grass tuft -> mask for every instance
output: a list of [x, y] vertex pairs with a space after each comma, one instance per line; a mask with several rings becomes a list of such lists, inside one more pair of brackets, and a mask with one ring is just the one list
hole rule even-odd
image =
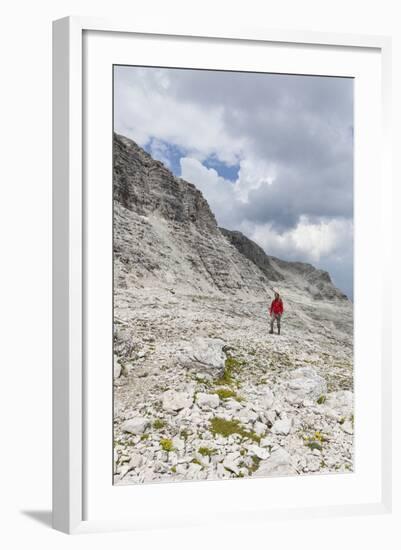
[[216, 380], [216, 385], [231, 385], [236, 383], [234, 376], [239, 370], [241, 366], [243, 366], [244, 362], [237, 359], [231, 356], [226, 358], [224, 371], [221, 377]]
[[216, 453], [216, 451], [217, 450], [206, 447], [200, 447], [198, 450], [199, 454], [200, 454], [203, 456], [210, 456]]
[[153, 423], [153, 427], [156, 429], [162, 429], [166, 426], [166, 422], [160, 419], [155, 419]]
[[185, 429], [181, 429], [180, 434], [181, 437], [185, 440], [187, 440], [189, 436], [190, 436], [192, 432], [184, 428]]
[[238, 420], [227, 420], [223, 418], [217, 417], [213, 417], [210, 422], [210, 431], [215, 435], [221, 435], [224, 437], [228, 437], [231, 435], [237, 434], [246, 439], [251, 439], [251, 440], [259, 443], [261, 439], [255, 432], [246, 430], [241, 424]]
[[220, 399], [224, 400], [229, 398], [240, 399], [236, 392], [234, 390], [227, 388], [218, 388], [214, 393], [218, 395]]
[[169, 452], [174, 450], [174, 448], [173, 443], [171, 439], [161, 439], [160, 441], [160, 445], [163, 450]]
[[249, 471], [251, 474], [255, 472], [259, 467], [261, 460], [260, 458], [255, 456], [256, 455], [252, 455], [252, 462], [253, 462], [252, 466], [249, 467]]
[[316, 449], [320, 451], [322, 450], [322, 444], [328, 441], [328, 439], [325, 434], [324, 434], [319, 431], [315, 431], [313, 435], [304, 437], [305, 445], [311, 449], [312, 450]]
[[315, 450], [316, 449], [320, 451], [322, 450], [322, 448], [321, 444], [316, 441], [311, 441], [306, 444], [311, 450]]

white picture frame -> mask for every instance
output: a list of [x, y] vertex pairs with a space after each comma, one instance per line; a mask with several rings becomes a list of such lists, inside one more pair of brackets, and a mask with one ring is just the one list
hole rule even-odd
[[[227, 45], [237, 43], [290, 45], [303, 51], [307, 48], [322, 47], [341, 49], [345, 54], [361, 50], [374, 52], [380, 59], [381, 112], [379, 121], [381, 152], [379, 177], [382, 203], [379, 215], [382, 223], [380, 231], [391, 231], [387, 225], [391, 206], [389, 145], [390, 107], [390, 68], [391, 40], [386, 37], [350, 35], [256, 29], [215, 29], [181, 28], [178, 23], [161, 28], [144, 28], [139, 24], [121, 21], [109, 21], [79, 17], [69, 17], [54, 22], [53, 36], [53, 528], [69, 533], [177, 525], [188, 525], [210, 521], [210, 516], [204, 518], [190, 514], [173, 520], [144, 512], [142, 518], [87, 517], [87, 495], [84, 491], [89, 468], [85, 460], [88, 431], [86, 394], [88, 383], [86, 369], [87, 327], [85, 320], [85, 267], [88, 261], [88, 242], [86, 238], [85, 203], [88, 199], [84, 184], [87, 149], [83, 137], [85, 112], [83, 59], [85, 54], [84, 34], [89, 32], [107, 34], [112, 42], [118, 36], [146, 36], [148, 40], [164, 37], [175, 37], [186, 43], [194, 41], [212, 44], [215, 40], [226, 41]], [[390, 332], [382, 328], [376, 343], [381, 350], [380, 361], [371, 366], [380, 383], [373, 389], [380, 407], [380, 441], [375, 441], [380, 448], [380, 497], [360, 503], [357, 499], [318, 506], [298, 504], [294, 507], [270, 509], [268, 517], [263, 508], [254, 508], [261, 513], [252, 515], [254, 520], [264, 521], [270, 517], [312, 517], [316, 515], [344, 515], [388, 512], [391, 508], [391, 381]], [[382, 288], [388, 286], [387, 276], [391, 252], [384, 243], [382, 254], [383, 270], [379, 277]], [[201, 491], [199, 483], [192, 483], [178, 490], [188, 495], [189, 491]], [[153, 486], [150, 490], [153, 497], [158, 491], [173, 492], [173, 487], [166, 484], [162, 488]], [[208, 491], [221, 491], [221, 485], [208, 483]], [[241, 513], [244, 521], [250, 520], [250, 514]], [[231, 491], [228, 481], [224, 481], [227, 492]], [[141, 498], [146, 497], [141, 486]], [[111, 472], [107, 483], [111, 483]], [[232, 515], [232, 520], [240, 519]]]

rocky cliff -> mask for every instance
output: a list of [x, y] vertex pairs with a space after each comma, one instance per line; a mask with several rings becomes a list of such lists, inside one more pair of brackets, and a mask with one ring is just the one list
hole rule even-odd
[[286, 281], [291, 284], [312, 295], [315, 299], [328, 300], [340, 299], [341, 300], [348, 300], [347, 296], [335, 287], [332, 282], [328, 272], [316, 268], [310, 264], [302, 262], [291, 262], [282, 260], [266, 254], [263, 249], [254, 242], [238, 231], [232, 231], [222, 228], [219, 229], [238, 250], [243, 255], [259, 267], [259, 268], [270, 282], [281, 281]]
[[[304, 263], [286, 262], [268, 255], [257, 245], [239, 232], [219, 228], [206, 200], [194, 185], [174, 176], [168, 169], [129, 139], [114, 135], [114, 355], [115, 406], [114, 423], [115, 483], [131, 483], [310, 473], [353, 470], [353, 434], [352, 304], [333, 285], [328, 274]], [[269, 334], [268, 309], [274, 288], [278, 288], [283, 298], [285, 310], [281, 335]]]

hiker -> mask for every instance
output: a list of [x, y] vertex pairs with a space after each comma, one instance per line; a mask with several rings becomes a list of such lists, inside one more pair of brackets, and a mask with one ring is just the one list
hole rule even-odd
[[278, 322], [277, 323], [278, 333], [280, 336], [280, 327], [281, 317], [284, 311], [283, 302], [278, 292], [274, 291], [275, 296], [270, 306], [270, 315], [271, 319], [270, 324], [270, 334], [273, 334], [273, 329], [274, 321]]

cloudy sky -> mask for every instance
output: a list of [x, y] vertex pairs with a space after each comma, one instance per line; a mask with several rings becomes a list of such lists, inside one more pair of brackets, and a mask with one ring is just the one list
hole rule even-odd
[[263, 247], [267, 253], [283, 259], [305, 261], [328, 271], [336, 285], [352, 298], [353, 288], [353, 80], [344, 78], [134, 67], [114, 67], [114, 119], [115, 131], [134, 140], [179, 176], [193, 183], [203, 192], [221, 227], [239, 230]]

